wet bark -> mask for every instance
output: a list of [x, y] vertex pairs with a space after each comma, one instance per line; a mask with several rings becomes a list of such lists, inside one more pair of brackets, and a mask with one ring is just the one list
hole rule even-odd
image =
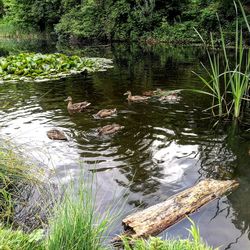
[[[142, 237], [146, 238], [150, 236], [154, 236], [160, 233], [172, 225], [178, 222], [204, 205], [213, 200], [235, 189], [239, 186], [238, 182], [233, 180], [223, 181], [208, 179], [206, 179], [201, 181], [196, 185], [185, 190], [171, 197], [163, 202], [150, 207], [142, 211], [133, 214], [128, 216], [122, 221], [124, 228], [124, 232], [121, 236], [127, 236], [133, 239]], [[113, 243], [119, 242], [120, 236], [113, 239]]]

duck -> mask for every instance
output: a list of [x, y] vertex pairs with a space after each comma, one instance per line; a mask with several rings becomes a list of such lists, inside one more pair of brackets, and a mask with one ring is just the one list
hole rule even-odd
[[99, 112], [94, 115], [92, 115], [96, 118], [104, 118], [109, 117], [113, 115], [117, 114], [117, 109], [115, 108], [113, 109], [103, 109], [99, 111]]
[[174, 94], [165, 95], [160, 97], [159, 100], [159, 101], [166, 102], [164, 101], [168, 102], [166, 101], [174, 102], [178, 101], [182, 98], [176, 94], [178, 93], [172, 93]]
[[90, 105], [92, 104], [86, 101], [77, 103], [72, 103], [72, 98], [70, 95], [65, 101], [69, 102], [68, 103], [67, 108], [69, 112], [82, 112]]
[[157, 90], [151, 90], [145, 91], [141, 94], [144, 96], [150, 97], [153, 96], [160, 95], [162, 91], [160, 88], [155, 89]]
[[141, 94], [144, 96], [150, 97], [154, 95], [154, 91], [150, 90], [146, 91], [145, 91]]
[[155, 96], [160, 95], [162, 95], [163, 92], [164, 94], [164, 90], [160, 89], [162, 88], [158, 88], [154, 91], [153, 91]]
[[56, 129], [52, 129], [48, 131], [47, 130], [47, 135], [49, 139], [54, 140], [68, 140], [66, 136], [63, 131]]
[[127, 101], [128, 99], [128, 101], [137, 102], [144, 102], [148, 100], [150, 98], [147, 96], [132, 96], [131, 91], [126, 91], [128, 92], [124, 93], [124, 95], [128, 95]]
[[124, 128], [125, 127], [118, 124], [114, 123], [113, 124], [107, 125], [103, 127], [99, 128], [98, 127], [98, 131], [99, 135], [107, 135], [115, 133]]

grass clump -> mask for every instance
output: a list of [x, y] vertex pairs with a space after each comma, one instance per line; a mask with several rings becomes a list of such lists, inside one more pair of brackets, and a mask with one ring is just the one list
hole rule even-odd
[[31, 166], [25, 163], [21, 157], [18, 157], [11, 146], [8, 147], [0, 146], [0, 220], [3, 222], [9, 223], [12, 221], [14, 213], [14, 206], [21, 202], [19, 199], [20, 197], [20, 193], [23, 188], [28, 185], [33, 185], [39, 181], [34, 177], [30, 168]]
[[123, 241], [125, 250], [210, 250], [214, 249], [210, 247], [205, 244], [202, 240], [200, 234], [199, 229], [195, 224], [189, 217], [190, 223], [191, 221], [191, 226], [188, 230], [190, 233], [193, 239], [191, 241], [190, 239], [184, 240], [180, 239], [176, 240], [163, 240], [160, 238], [156, 237], [152, 237], [147, 240], [140, 239], [136, 240], [131, 243], [128, 239], [124, 239]]
[[28, 81], [33, 80], [56, 79], [64, 77], [75, 74], [79, 74], [83, 72], [89, 72], [101, 70], [108, 68], [110, 65], [111, 61], [107, 59], [95, 58], [82, 58], [78, 56], [69, 56], [62, 54], [57, 53], [53, 54], [27, 53], [20, 53], [22, 54], [8, 56], [0, 58], [0, 81], [17, 80]]
[[72, 188], [66, 191], [61, 202], [56, 207], [52, 218], [49, 224], [49, 235], [47, 241], [47, 249], [50, 250], [58, 249], [77, 250], [100, 250], [107, 249], [103, 245], [107, 231], [112, 221], [112, 219], [108, 212], [106, 212], [102, 215], [96, 211], [95, 204], [95, 195], [91, 187], [81, 184], [77, 191], [77, 195], [72, 195]]
[[125, 245], [125, 250], [211, 250], [213, 249], [207, 246], [203, 243], [198, 243], [198, 244], [189, 240], [163, 240], [159, 238], [155, 237], [153, 237], [146, 241], [142, 239], [138, 240], [137, 239], [131, 247], [128, 243], [128, 241]]
[[22, 198], [22, 192], [26, 192], [25, 191], [28, 186], [34, 187], [39, 182], [32, 172], [31, 164], [26, 164], [22, 157], [18, 156], [16, 150], [10, 145], [3, 140], [0, 147], [0, 223], [0, 250], [20, 249], [21, 250], [31, 249], [38, 250], [43, 249], [43, 244], [41, 240], [43, 234], [43, 230], [36, 230], [29, 234], [28, 233], [24, 233], [21, 229], [17, 230], [13, 230], [13, 226], [15, 223], [14, 219], [16, 206], [22, 206], [24, 201]]

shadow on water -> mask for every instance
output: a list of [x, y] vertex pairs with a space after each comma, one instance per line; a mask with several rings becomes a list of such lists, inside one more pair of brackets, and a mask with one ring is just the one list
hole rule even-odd
[[[56, 51], [72, 54], [113, 58], [114, 68], [107, 71], [90, 74], [86, 77], [74, 77], [58, 81], [38, 83], [8, 83], [0, 85], [0, 101], [3, 106], [0, 111], [1, 123], [1, 135], [10, 138], [29, 152], [30, 156], [44, 163], [52, 172], [52, 178], [66, 184], [72, 176], [77, 176], [82, 173], [82, 169], [96, 172], [100, 190], [100, 201], [109, 204], [114, 197], [118, 199], [126, 188], [130, 194], [126, 200], [124, 215], [136, 207], [143, 208], [164, 200], [170, 196], [192, 185], [202, 178], [228, 179], [237, 178], [241, 185], [240, 189], [227, 197], [214, 201], [193, 215], [194, 219], [200, 227], [202, 235], [209, 244], [227, 249], [246, 249], [250, 248], [249, 233], [250, 213], [248, 207], [250, 196], [248, 195], [250, 178], [249, 167], [249, 135], [246, 121], [244, 131], [239, 126], [237, 134], [232, 133], [232, 124], [228, 123], [214, 128], [214, 121], [208, 112], [204, 111], [209, 102], [207, 98], [190, 92], [180, 92], [181, 100], [171, 103], [162, 103], [154, 98], [147, 103], [128, 103], [123, 93], [130, 89], [133, 94], [140, 94], [145, 90], [152, 90], [159, 88], [170, 90], [196, 87], [201, 85], [191, 71], [202, 72], [198, 62], [204, 61], [205, 53], [202, 49], [190, 47], [173, 47], [163, 46], [145, 47], [121, 44], [99, 47], [70, 48], [59, 46], [55, 47], [42, 44], [29, 48], [35, 51]], [[64, 99], [71, 95], [74, 101], [87, 100], [92, 104], [86, 112], [73, 115], [68, 113]], [[98, 136], [97, 128], [114, 122], [125, 126], [124, 130], [112, 136]], [[45, 132], [52, 127], [63, 129], [70, 138], [69, 142], [49, 141]], [[174, 237], [185, 236], [189, 221], [185, 220], [167, 230], [168, 235]], [[118, 108], [118, 115], [109, 119], [94, 119], [93, 114], [104, 108]], [[13, 52], [28, 49], [19, 43], [11, 44], [8, 40], [6, 48], [1, 44], [1, 49], [8, 51], [11, 46]]]

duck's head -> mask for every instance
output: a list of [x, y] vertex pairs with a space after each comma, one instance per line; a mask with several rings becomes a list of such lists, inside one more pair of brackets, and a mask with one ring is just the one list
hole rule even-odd
[[122, 95], [131, 95], [131, 91], [127, 91], [127, 92]]
[[72, 102], [72, 97], [70, 96], [68, 96], [67, 99], [63, 100], [66, 102]]

